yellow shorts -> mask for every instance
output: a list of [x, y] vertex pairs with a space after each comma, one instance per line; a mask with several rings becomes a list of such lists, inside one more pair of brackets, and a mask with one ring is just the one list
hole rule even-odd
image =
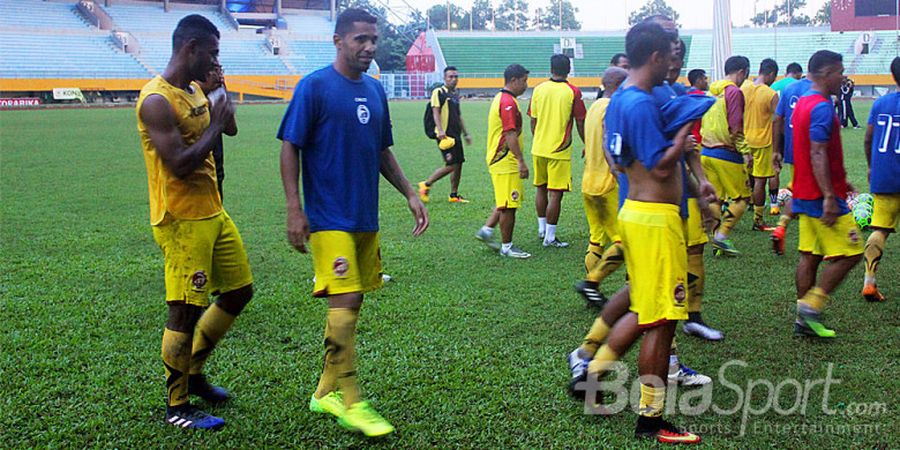
[[873, 194], [874, 200], [874, 208], [872, 218], [871, 227], [880, 228], [895, 231], [900, 223], [900, 193], [892, 194]]
[[309, 240], [313, 257], [315, 276], [314, 297], [322, 297], [351, 293], [366, 293], [380, 288], [383, 283], [379, 233], [373, 232], [318, 231], [311, 234]]
[[566, 191], [570, 191], [572, 182], [571, 179], [571, 161], [567, 159], [554, 159], [538, 156], [533, 156], [534, 172], [534, 186], [546, 186], [548, 190]]
[[494, 190], [496, 207], [502, 209], [516, 209], [520, 206], [523, 194], [523, 182], [518, 173], [505, 173], [503, 174], [491, 174], [491, 177]]
[[771, 145], [760, 148], [750, 148], [753, 159], [753, 165], [752, 176], [758, 178], [767, 178], [775, 176], [775, 171], [772, 161], [773, 153], [773, 149]]
[[583, 194], [583, 198], [585, 213], [589, 225], [590, 235], [590, 243], [596, 245], [604, 246], [621, 240], [618, 230], [617, 224], [618, 206], [618, 186], [611, 191], [605, 194], [597, 196], [587, 194]]
[[705, 244], [709, 241], [707, 234], [703, 227], [702, 217], [697, 198], [688, 198], [688, 213], [689, 215], [686, 224], [686, 238], [688, 247]]
[[701, 155], [701, 163], [707, 177], [710, 182], [716, 189], [720, 199], [730, 199], [749, 198], [751, 194], [746, 164], [741, 163], [737, 163]]
[[631, 291], [631, 301], [630, 310], [638, 315], [638, 326], [651, 327], [670, 321], [687, 319], [687, 258], [685, 236], [685, 224], [679, 213], [679, 205], [642, 202], [627, 200], [618, 215], [618, 224], [625, 252], [626, 265]]
[[239, 231], [225, 211], [218, 215], [204, 220], [179, 220], [167, 216], [161, 224], [152, 227], [154, 237], [165, 258], [166, 302], [184, 302], [188, 304], [203, 307], [209, 306], [209, 294], [226, 293], [250, 285], [253, 281], [248, 258]]
[[811, 253], [828, 259], [863, 254], [864, 246], [862, 236], [850, 213], [839, 216], [834, 226], [829, 227], [824, 225], [819, 218], [811, 217], [805, 214], [799, 214], [799, 241], [798, 250], [802, 252]]

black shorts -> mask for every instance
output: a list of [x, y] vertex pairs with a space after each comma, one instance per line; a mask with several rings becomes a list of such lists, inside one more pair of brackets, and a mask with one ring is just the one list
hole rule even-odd
[[447, 150], [441, 150], [441, 153], [446, 165], [448, 166], [463, 163], [465, 160], [463, 146], [461, 137], [454, 137], [455, 141], [455, 146]]

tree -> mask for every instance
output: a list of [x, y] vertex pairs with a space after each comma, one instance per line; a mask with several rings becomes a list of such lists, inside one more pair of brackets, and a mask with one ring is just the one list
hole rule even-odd
[[372, 4], [369, 0], [338, 0], [338, 12], [351, 7], [366, 10], [378, 18], [377, 28], [380, 35], [375, 55], [375, 59], [380, 69], [385, 72], [398, 71], [405, 71], [405, 55], [415, 38], [417, 30], [410, 30], [405, 27], [401, 30], [387, 19], [387, 12], [383, 7]]
[[469, 12], [472, 18], [472, 28], [475, 30], [487, 30], [491, 22], [493, 14], [492, 8], [490, 0], [475, 0], [471, 10]]
[[450, 4], [450, 15], [451, 23], [449, 28], [447, 22], [447, 7], [446, 3], [441, 3], [433, 6], [427, 10], [426, 14], [432, 27], [437, 30], [460, 29], [469, 29], [470, 12], [465, 10], [454, 4]]
[[828, 1], [819, 9], [813, 19], [813, 24], [822, 26], [831, 24], [831, 3], [832, 2]]
[[629, 16], [628, 22], [630, 26], [637, 24], [646, 18], [655, 15], [662, 15], [671, 18], [677, 25], [679, 14], [674, 9], [667, 4], [665, 0], [648, 0], [646, 4], [637, 11], [632, 12]]
[[581, 23], [576, 19], [575, 15], [579, 10], [573, 6], [569, 0], [551, 0], [551, 4], [545, 9], [537, 9], [536, 28], [543, 30], [560, 30], [560, 7], [562, 10], [562, 30], [581, 30]]
[[[810, 25], [813, 21], [808, 15], [800, 13], [800, 9], [806, 6], [807, 0], [785, 0], [780, 4], [776, 5], [773, 10], [768, 10], [758, 14], [751, 19], [752, 23], [757, 26], [763, 26], [770, 23], [780, 25]], [[827, 2], [828, 11], [830, 17], [830, 2]]]
[[494, 23], [496, 30], [526, 30], [530, 28], [527, 13], [529, 9], [528, 4], [526, 0], [503, 0], [495, 12]]

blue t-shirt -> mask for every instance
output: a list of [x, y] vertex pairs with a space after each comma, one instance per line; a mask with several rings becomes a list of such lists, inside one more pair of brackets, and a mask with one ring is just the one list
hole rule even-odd
[[290, 142], [301, 149], [304, 208], [308, 218], [311, 232], [323, 231], [370, 232], [378, 230], [378, 196], [381, 151], [393, 145], [390, 116], [386, 96], [381, 85], [376, 79], [364, 74], [360, 80], [349, 80], [329, 65], [306, 76], [298, 83], [277, 135], [278, 139]]
[[[825, 143], [829, 142], [833, 128], [834, 119], [836, 113], [832, 102], [830, 101], [820, 103], [813, 107], [810, 113], [810, 138], [811, 142]], [[794, 199], [792, 202], [792, 212], [801, 213], [811, 217], [820, 217], [823, 213], [823, 206], [824, 202], [822, 198], [811, 200]], [[840, 209], [840, 214], [850, 213], [847, 203], [842, 199], [838, 199], [838, 205]], [[810, 89], [801, 97], [814, 96], [825, 96], [817, 91]], [[798, 84], [794, 82], [791, 86]]]
[[791, 118], [797, 102], [812, 86], [812, 81], [805, 78], [788, 86], [781, 92], [778, 104], [776, 108], [776, 115], [780, 116], [784, 118], [784, 163], [793, 164], [793, 142]]
[[667, 103], [679, 95], [665, 80], [662, 84], [656, 86], [652, 89], [651, 94], [658, 108], [661, 108]]
[[684, 85], [679, 82], [674, 82], [676, 83], [671, 84], [671, 89], [675, 92], [677, 96], [682, 96], [687, 94], [688, 90]]
[[874, 102], [869, 117], [868, 124], [873, 127], [871, 155], [871, 169], [870, 188], [871, 192], [881, 194], [900, 193], [900, 92], [882, 96]]
[[[617, 91], [607, 108], [604, 124], [606, 132], [607, 146], [615, 162], [624, 167], [628, 167], [636, 160], [649, 170], [655, 167], [668, 148], [672, 146], [672, 141], [664, 136], [664, 125], [661, 112], [657, 104], [656, 95], [649, 94], [634, 85], [626, 89]], [[620, 208], [627, 196], [629, 182], [624, 174], [619, 176]], [[683, 217], [687, 217], [686, 198], [683, 194], [681, 213]], [[682, 161], [681, 168], [684, 177], [684, 165]], [[667, 85], [666, 90], [671, 90]]]

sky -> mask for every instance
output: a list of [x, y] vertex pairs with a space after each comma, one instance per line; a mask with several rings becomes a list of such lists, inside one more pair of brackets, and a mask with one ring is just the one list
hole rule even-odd
[[[628, 15], [645, 4], [648, 0], [569, 0], [579, 10], [575, 17], [581, 21], [583, 31], [600, 31], [623, 30], [628, 28], [627, 21]], [[712, 29], [712, 18], [713, 0], [666, 0], [668, 4], [680, 14], [679, 22], [683, 29]], [[754, 11], [759, 12], [773, 7], [779, 0], [731, 0], [732, 25], [738, 27], [749, 24]], [[410, 9], [408, 5], [424, 11], [434, 4], [446, 3], [446, 0], [382, 0], [402, 14]], [[807, 0], [807, 6], [800, 11], [812, 18], [817, 10], [828, 0]], [[528, 0], [532, 10], [549, 5], [550, 0]], [[466, 8], [470, 8], [474, 0], [451, 0], [452, 4]], [[500, 0], [491, 0], [494, 5], [499, 4]]]

